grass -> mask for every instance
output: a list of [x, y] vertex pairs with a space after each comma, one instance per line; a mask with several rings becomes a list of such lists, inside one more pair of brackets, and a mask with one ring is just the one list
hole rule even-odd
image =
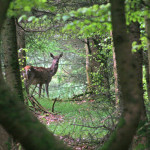
[[[61, 136], [66, 136], [66, 135], [75, 139], [83, 139], [89, 141], [97, 140], [102, 137], [107, 133], [107, 130], [102, 127], [98, 127], [104, 125], [101, 123], [100, 125], [101, 120], [107, 116], [108, 115], [104, 109], [96, 109], [92, 106], [96, 104], [92, 104], [94, 103], [84, 101], [84, 102], [67, 101], [64, 101], [60, 102], [56, 102], [55, 107], [55, 112], [63, 116], [64, 120], [62, 121], [50, 123], [50, 125], [47, 125], [47, 128], [55, 134]], [[50, 111], [51, 111], [52, 106], [53, 102], [50, 100], [46, 98], [42, 99], [38, 99], [38, 100], [43, 107]]]

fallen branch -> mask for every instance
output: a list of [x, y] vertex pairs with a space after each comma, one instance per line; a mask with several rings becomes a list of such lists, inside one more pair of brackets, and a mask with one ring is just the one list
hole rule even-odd
[[97, 128], [102, 128], [102, 127], [110, 131], [112, 131], [112, 129], [104, 125], [98, 126], [94, 126], [96, 127], [92, 126], [83, 125], [75, 124], [70, 124], [73, 125], [80, 126], [90, 128], [99, 129]]
[[30, 96], [32, 97], [29, 97], [29, 99], [34, 108], [40, 110], [44, 111], [45, 113], [49, 113], [45, 108], [41, 106], [41, 105], [36, 99], [34, 96]]

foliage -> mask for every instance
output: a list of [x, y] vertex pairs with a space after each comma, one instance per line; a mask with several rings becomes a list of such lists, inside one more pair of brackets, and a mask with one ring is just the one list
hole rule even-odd
[[58, 20], [68, 21], [65, 26], [63, 30], [63, 32], [75, 33], [79, 36], [86, 37], [90, 37], [94, 35], [101, 34], [99, 33], [104, 33], [110, 30], [111, 30], [110, 17], [110, 5], [109, 3], [105, 5], [95, 5], [88, 8], [80, 8], [76, 11], [70, 11], [69, 13], [61, 15], [62, 14], [58, 14], [56, 18]]
[[47, 0], [30, 0], [32, 1], [26, 0], [16, 0], [10, 3], [10, 7], [8, 11], [8, 15], [11, 16], [17, 16], [23, 13], [27, 12], [29, 13], [33, 7], [45, 8], [43, 7], [47, 6], [45, 4]]

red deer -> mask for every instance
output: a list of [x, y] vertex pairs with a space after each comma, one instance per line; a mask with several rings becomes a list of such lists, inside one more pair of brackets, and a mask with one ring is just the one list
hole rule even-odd
[[51, 52], [50, 55], [53, 59], [52, 64], [50, 68], [39, 67], [31, 66], [26, 66], [24, 67], [24, 71], [23, 76], [25, 80], [24, 83], [25, 81], [25, 87], [28, 95], [29, 93], [29, 89], [30, 85], [35, 85], [39, 84], [39, 98], [41, 94], [41, 89], [43, 84], [45, 84], [46, 88], [46, 92], [48, 97], [49, 97], [48, 88], [50, 82], [52, 78], [56, 73], [58, 69], [59, 60], [63, 55], [63, 53], [62, 53], [58, 56], [54, 56]]

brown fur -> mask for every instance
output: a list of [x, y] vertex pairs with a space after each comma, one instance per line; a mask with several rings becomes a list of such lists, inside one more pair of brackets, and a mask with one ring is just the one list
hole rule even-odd
[[48, 91], [48, 87], [50, 82], [52, 78], [56, 73], [58, 69], [59, 60], [62, 56], [63, 54], [58, 55], [60, 56], [54, 56], [54, 55], [50, 53], [50, 54], [53, 59], [53, 60], [52, 64], [50, 68], [39, 67], [29, 66], [25, 66], [24, 69], [23, 76], [25, 80], [25, 87], [28, 94], [29, 94], [29, 88], [31, 84], [34, 85], [40, 84], [39, 85], [39, 98], [41, 94], [41, 89], [43, 84], [45, 84], [46, 88], [47, 96], [49, 97]]

